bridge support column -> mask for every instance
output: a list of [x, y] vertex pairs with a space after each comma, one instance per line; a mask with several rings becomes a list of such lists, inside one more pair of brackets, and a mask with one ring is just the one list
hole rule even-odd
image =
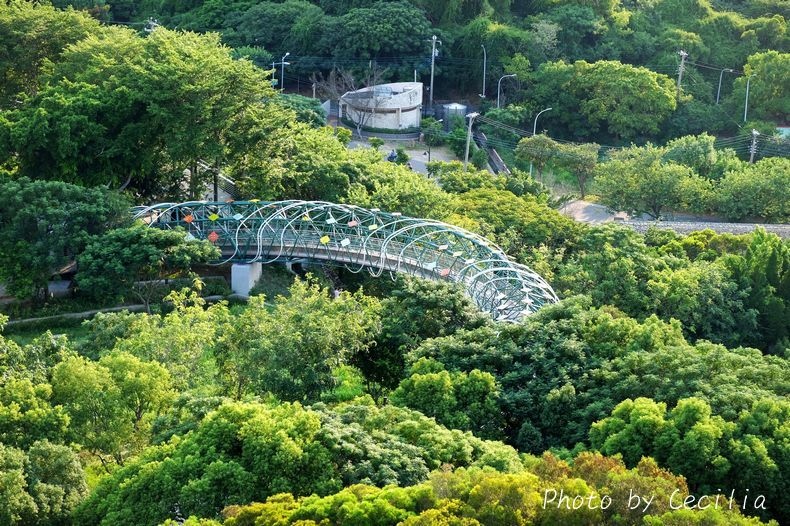
[[241, 264], [233, 264], [231, 270], [231, 286], [233, 293], [243, 296], [249, 296], [249, 292], [261, 276], [262, 263], [258, 262], [253, 263]]

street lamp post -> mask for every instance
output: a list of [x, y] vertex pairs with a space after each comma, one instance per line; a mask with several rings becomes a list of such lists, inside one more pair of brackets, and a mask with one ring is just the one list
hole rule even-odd
[[722, 81], [723, 74], [725, 71], [731, 73], [735, 71], [732, 69], [726, 68], [721, 70], [720, 75], [718, 86], [716, 101], [716, 104], [719, 104]]
[[276, 80], [276, 65], [281, 65], [281, 74], [280, 87], [280, 91], [283, 91], [284, 77], [284, 65], [289, 65], [291, 63], [285, 62], [285, 58], [291, 54], [288, 51], [281, 59], [281, 61], [277, 62], [272, 62], [273, 78], [273, 84]]
[[[538, 117], [543, 113], [549, 111], [553, 109], [554, 108], [550, 107], [540, 111], [536, 116], [533, 123], [533, 133], [532, 137], [536, 136], [536, 130]], [[532, 177], [533, 169], [533, 164], [531, 160], [530, 165], [530, 177]]]
[[290, 55], [290, 52], [286, 52], [284, 56], [281, 59], [281, 79], [280, 92], [284, 91], [284, 68], [287, 63], [285, 62], [285, 58]]
[[755, 74], [753, 74], [748, 77], [745, 98], [744, 114], [743, 121], [746, 122], [747, 118], [748, 104], [749, 96], [750, 84], [751, 78], [755, 76]]
[[486, 77], [487, 55], [485, 46], [481, 44], [481, 48], [483, 49], [483, 70], [482, 91], [480, 96], [483, 100], [486, 96]]
[[467, 115], [466, 117], [469, 118], [468, 131], [465, 151], [464, 164], [464, 171], [467, 172], [467, 166], [468, 162], [471, 137], [472, 126], [474, 118], [480, 114], [475, 112]]
[[498, 82], [497, 95], [497, 108], [500, 108], [501, 86], [501, 83], [504, 78], [509, 78], [518, 76], [515, 74], [510, 74], [508, 75], [504, 75], [500, 78]]
[[437, 36], [433, 35], [430, 41], [432, 43], [431, 60], [431, 74], [429, 94], [429, 110], [431, 115], [433, 115], [434, 84], [434, 80], [435, 58], [437, 56], [438, 52], [436, 48], [437, 43], [442, 46], [441, 40], [438, 40]]
[[[431, 155], [432, 145], [435, 139], [434, 132], [434, 130], [429, 130], [428, 129], [430, 138], [429, 139], [427, 135], [426, 137], [426, 142], [428, 147], [427, 154], [428, 158], [428, 162], [431, 162]], [[443, 119], [440, 119], [435, 121], [437, 125], [439, 123], [443, 123]]]

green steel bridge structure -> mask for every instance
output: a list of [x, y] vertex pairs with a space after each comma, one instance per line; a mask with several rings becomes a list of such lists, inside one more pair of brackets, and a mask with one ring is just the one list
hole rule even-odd
[[222, 259], [213, 263], [269, 263], [299, 260], [345, 267], [353, 272], [367, 271], [376, 277], [385, 272], [407, 274], [429, 279], [459, 283], [477, 306], [498, 321], [517, 322], [546, 304], [558, 301], [556, 294], [545, 280], [529, 268], [510, 260], [501, 249], [483, 237], [458, 227], [434, 220], [406, 217], [397, 212], [389, 212], [336, 203], [298, 200], [271, 202], [252, 201], [162, 203], [133, 209], [134, 217], [142, 220], [152, 227], [184, 230], [188, 239], [209, 240], [221, 250]]

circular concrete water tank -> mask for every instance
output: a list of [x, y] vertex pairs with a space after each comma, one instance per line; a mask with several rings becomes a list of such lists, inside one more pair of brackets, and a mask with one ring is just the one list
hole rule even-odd
[[451, 103], [443, 105], [443, 113], [444, 127], [446, 131], [450, 130], [454, 122], [459, 118], [463, 124], [465, 117], [468, 111], [467, 106], [459, 103]]

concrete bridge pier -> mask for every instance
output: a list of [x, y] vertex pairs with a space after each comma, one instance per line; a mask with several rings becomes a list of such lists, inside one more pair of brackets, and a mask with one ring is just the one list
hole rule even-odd
[[231, 270], [231, 286], [233, 293], [245, 297], [249, 296], [250, 289], [254, 286], [261, 276], [262, 270], [262, 264], [258, 262], [251, 263], [233, 264]]

